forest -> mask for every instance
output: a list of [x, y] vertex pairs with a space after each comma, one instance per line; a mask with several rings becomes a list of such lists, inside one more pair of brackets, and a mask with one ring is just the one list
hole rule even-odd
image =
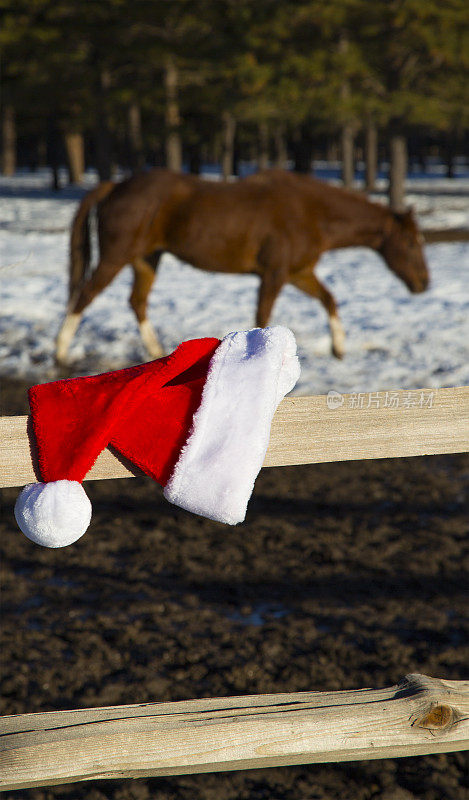
[[242, 162], [254, 162], [260, 168], [275, 165], [309, 173], [315, 158], [340, 162], [343, 184], [352, 186], [357, 159], [365, 163], [365, 189], [374, 188], [380, 160], [389, 162], [389, 202], [397, 208], [403, 201], [403, 184], [410, 159], [424, 168], [428, 154], [436, 154], [444, 161], [449, 178], [453, 173], [455, 157], [464, 154], [469, 139], [469, 11], [465, 0], [256, 0], [0, 0], [3, 22], [0, 40], [2, 51], [2, 167], [4, 175], [12, 175], [17, 167], [51, 166], [57, 188], [59, 166], [67, 165], [70, 182], [78, 183], [86, 167], [95, 167], [101, 180], [109, 179], [117, 166], [127, 172], [154, 165], [199, 172], [204, 164], [218, 165], [223, 176], [238, 175]]

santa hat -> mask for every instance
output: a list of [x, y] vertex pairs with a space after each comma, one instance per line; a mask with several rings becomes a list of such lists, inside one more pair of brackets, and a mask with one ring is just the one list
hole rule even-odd
[[233, 524], [243, 521], [256, 477], [263, 463], [269, 440], [271, 421], [279, 401], [294, 387], [300, 372], [294, 336], [286, 327], [272, 327], [228, 334], [223, 340], [208, 338], [184, 342], [168, 357], [131, 368], [94, 376], [64, 380], [32, 387], [29, 392], [32, 423], [37, 445], [40, 474], [43, 482], [26, 486], [18, 498], [15, 508], [16, 520], [23, 533], [36, 543], [49, 547], [59, 547], [75, 542], [86, 530], [91, 520], [91, 505], [81, 483], [103, 449], [110, 446], [163, 486], [166, 499], [180, 507], [218, 521]]

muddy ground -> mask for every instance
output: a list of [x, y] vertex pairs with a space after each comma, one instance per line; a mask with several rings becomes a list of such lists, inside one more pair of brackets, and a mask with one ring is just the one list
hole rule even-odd
[[[84, 538], [70, 548], [54, 551], [37, 548], [18, 532], [12, 514], [17, 490], [3, 490], [1, 531], [3, 600], [2, 648], [3, 714], [117, 704], [243, 694], [387, 686], [414, 670], [447, 679], [467, 678], [469, 667], [467, 515], [466, 497], [469, 463], [467, 456], [431, 457], [268, 469], [261, 471], [244, 525], [230, 528], [190, 515], [166, 503], [157, 485], [146, 479], [92, 482], [85, 484], [94, 508], [92, 526]], [[461, 800], [468, 797], [467, 753], [391, 760], [305, 766], [159, 779], [121, 780], [7, 793], [10, 798], [88, 800], [327, 800]], [[2, 413], [26, 413], [24, 385], [4, 382]]]

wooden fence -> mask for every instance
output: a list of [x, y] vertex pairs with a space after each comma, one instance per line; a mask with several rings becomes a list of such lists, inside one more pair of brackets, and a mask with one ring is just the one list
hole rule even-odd
[[[296, 397], [283, 399], [273, 419], [269, 446], [264, 464], [265, 467], [312, 463], [465, 452], [469, 449], [469, 387], [344, 394], [331, 392], [326, 396]], [[28, 417], [0, 417], [0, 487], [21, 486], [36, 479], [34, 443], [28, 434]], [[105, 449], [85, 479], [123, 478], [143, 473]]]
[[[158, 776], [320, 762], [396, 757], [469, 749], [469, 681], [446, 681], [412, 674], [391, 688], [323, 693], [314, 692], [225, 698], [16, 715], [0, 719], [0, 789], [5, 790], [108, 778]], [[465, 452], [469, 451], [469, 386], [451, 389], [426, 389], [322, 396], [284, 399], [274, 417], [270, 443], [264, 466], [268, 466]], [[35, 479], [35, 451], [26, 416], [0, 418], [0, 486], [18, 486]], [[140, 473], [108, 451], [103, 452], [86, 479], [129, 477]]]

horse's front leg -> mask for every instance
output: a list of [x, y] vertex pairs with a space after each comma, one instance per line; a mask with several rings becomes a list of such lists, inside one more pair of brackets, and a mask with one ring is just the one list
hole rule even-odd
[[285, 249], [283, 241], [274, 242], [270, 237], [262, 246], [258, 256], [259, 271], [261, 279], [258, 296], [258, 303], [256, 319], [256, 325], [262, 328], [267, 326], [276, 298], [288, 279], [288, 269], [285, 258], [282, 257], [282, 251]]
[[158, 264], [161, 253], [156, 253], [146, 259], [142, 258], [134, 258], [132, 264], [134, 271], [134, 283], [132, 292], [130, 298], [130, 304], [137, 318], [142, 340], [148, 352], [154, 360], [163, 356], [164, 352], [160, 342], [150, 322], [147, 317], [147, 306], [148, 296], [154, 281]]
[[261, 276], [261, 280], [258, 297], [258, 305], [256, 317], [256, 325], [261, 328], [266, 327], [268, 323], [275, 301], [281, 289], [286, 282], [285, 274], [283, 270], [278, 272], [270, 272]]
[[313, 271], [315, 265], [311, 265], [295, 274], [290, 275], [290, 282], [298, 288], [315, 298], [319, 299], [328, 314], [332, 340], [332, 354], [339, 359], [343, 358], [345, 350], [345, 333], [338, 314], [336, 301], [327, 288], [318, 280]]

